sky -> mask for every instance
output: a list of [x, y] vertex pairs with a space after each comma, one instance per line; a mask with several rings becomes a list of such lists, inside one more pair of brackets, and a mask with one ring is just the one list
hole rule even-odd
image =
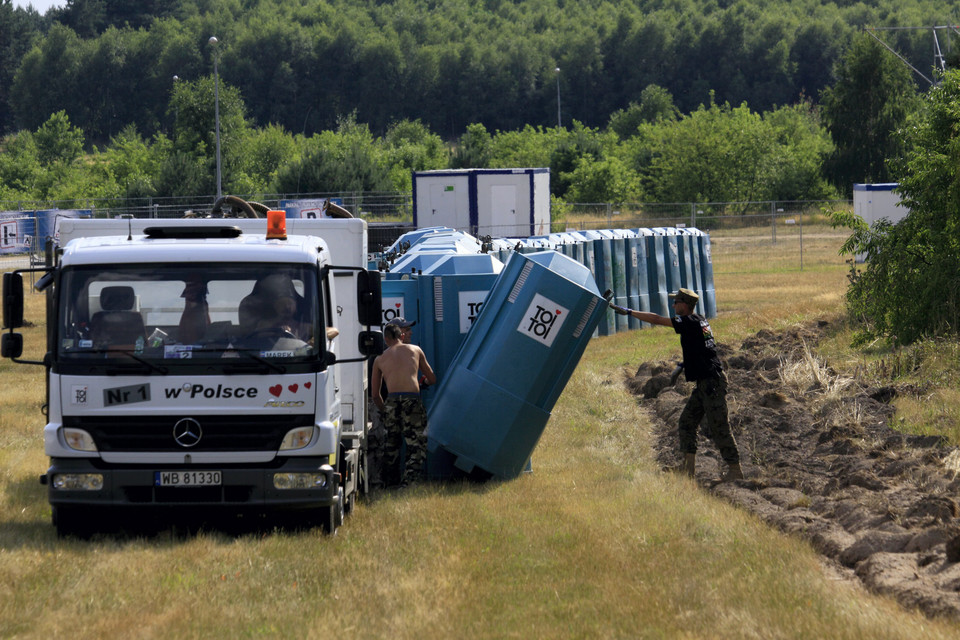
[[45, 14], [47, 10], [53, 6], [61, 7], [66, 4], [66, 0], [13, 0], [13, 5], [26, 8], [27, 6], [31, 5], [41, 14]]

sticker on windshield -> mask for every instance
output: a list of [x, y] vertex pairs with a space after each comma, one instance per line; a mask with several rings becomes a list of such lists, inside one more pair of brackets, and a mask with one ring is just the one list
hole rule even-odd
[[193, 345], [164, 345], [164, 359], [188, 359], [192, 358], [192, 353]]
[[295, 356], [295, 352], [288, 350], [273, 350], [269, 351], [261, 351], [259, 355], [263, 358], [287, 358]]

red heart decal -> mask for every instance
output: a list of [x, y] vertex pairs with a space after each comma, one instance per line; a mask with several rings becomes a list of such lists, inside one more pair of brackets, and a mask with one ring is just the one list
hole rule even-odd
[[288, 386], [288, 388], [291, 392], [292, 393], [296, 393], [299, 387], [299, 385], [297, 384], [293, 384]]
[[400, 308], [401, 304], [399, 303], [395, 303], [395, 307], [398, 309]]
[[304, 385], [305, 388], [309, 390], [312, 386], [312, 382], [305, 382]]
[[556, 310], [555, 314], [559, 316], [562, 313], [561, 310]]
[[271, 386], [268, 390], [273, 396], [278, 397], [282, 394], [282, 385], [277, 383], [277, 385]]

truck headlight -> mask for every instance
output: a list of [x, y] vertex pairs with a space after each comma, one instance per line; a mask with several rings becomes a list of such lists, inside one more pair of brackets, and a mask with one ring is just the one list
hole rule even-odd
[[275, 488], [279, 490], [292, 489], [321, 489], [325, 487], [327, 483], [327, 475], [323, 473], [275, 473], [273, 477], [273, 483]]
[[98, 491], [103, 488], [103, 474], [67, 473], [60, 473], [53, 476], [51, 484], [53, 488], [60, 490], [77, 490]]
[[63, 433], [64, 439], [67, 446], [75, 450], [82, 451], [93, 452], [97, 452], [97, 447], [91, 435], [84, 430], [73, 428], [64, 428]]
[[310, 444], [314, 435], [314, 426], [310, 426], [298, 427], [289, 431], [284, 437], [278, 450], [283, 451], [302, 449]]

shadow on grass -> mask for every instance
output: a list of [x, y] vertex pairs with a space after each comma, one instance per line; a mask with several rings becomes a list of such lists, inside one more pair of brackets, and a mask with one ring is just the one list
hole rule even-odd
[[[311, 510], [271, 510], [235, 506], [213, 507], [156, 506], [148, 507], [84, 508], [71, 514], [69, 531], [58, 532], [45, 493], [35, 476], [26, 476], [7, 485], [9, 501], [7, 513], [0, 517], [0, 550], [39, 549], [48, 550], [64, 544], [77, 543], [122, 543], [134, 541], [146, 541], [160, 546], [187, 542], [199, 536], [223, 536], [225, 543], [251, 536], [259, 538], [275, 535], [306, 535], [328, 537], [320, 523], [316, 512]], [[500, 481], [480, 473], [451, 479], [426, 481], [407, 487], [396, 487], [373, 490], [358, 501], [359, 508], [385, 500], [415, 500], [427, 497], [482, 494], [499, 485]], [[32, 519], [10, 517], [12, 511], [39, 515]], [[350, 526], [348, 516], [342, 525]]]

